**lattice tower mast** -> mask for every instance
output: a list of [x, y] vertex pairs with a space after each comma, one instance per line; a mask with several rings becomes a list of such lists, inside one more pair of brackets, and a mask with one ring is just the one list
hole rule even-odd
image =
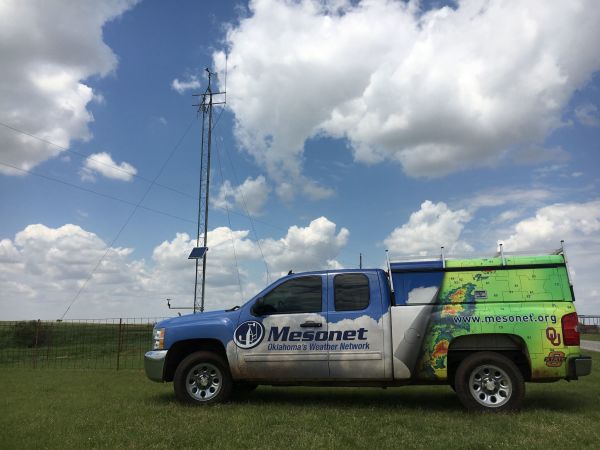
[[[206, 69], [208, 76], [208, 85], [205, 92], [201, 95], [202, 99], [198, 106], [198, 113], [201, 113], [202, 121], [200, 178], [197, 231], [196, 247], [200, 247], [202, 241], [202, 247], [207, 248], [208, 219], [209, 205], [210, 177], [213, 119], [213, 107], [216, 105], [223, 105], [226, 101], [214, 101], [213, 96], [226, 93], [224, 92], [212, 92], [212, 79], [216, 74]], [[207, 251], [204, 251], [201, 264], [202, 269], [200, 273], [200, 305], [198, 306], [198, 283], [200, 263], [198, 258], [195, 262], [195, 275], [193, 312], [203, 312], [205, 303], [206, 273]]]

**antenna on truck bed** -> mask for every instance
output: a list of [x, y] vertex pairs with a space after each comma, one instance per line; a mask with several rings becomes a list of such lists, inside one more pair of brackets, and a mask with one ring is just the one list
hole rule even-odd
[[568, 282], [572, 290], [572, 284], [571, 282], [568, 264], [564, 240], [561, 240], [560, 243], [561, 243], [561, 247], [560, 248], [557, 252], [557, 254], [562, 254], [566, 269]]
[[390, 283], [390, 289], [393, 294], [394, 292], [394, 287], [392, 274], [390, 261], [389, 258], [389, 253], [387, 249], [385, 250], [386, 254], [386, 258], [388, 271]]

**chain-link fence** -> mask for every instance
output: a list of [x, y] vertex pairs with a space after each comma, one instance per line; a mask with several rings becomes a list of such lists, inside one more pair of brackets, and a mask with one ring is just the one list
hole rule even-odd
[[53, 321], [32, 320], [28, 321], [0, 321], [0, 367], [33, 367], [104, 369], [136, 369], [143, 368], [143, 356], [152, 346], [152, 331], [154, 324], [163, 318], [119, 318], [115, 319], [96, 319]]

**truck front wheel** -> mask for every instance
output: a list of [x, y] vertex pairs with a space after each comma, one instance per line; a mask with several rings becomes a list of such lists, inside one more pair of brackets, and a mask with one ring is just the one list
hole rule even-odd
[[455, 390], [462, 404], [468, 409], [474, 411], [489, 411], [494, 412], [518, 410], [523, 402], [525, 391], [524, 377], [514, 363], [502, 354], [491, 352], [478, 352], [469, 356], [462, 361], [455, 374]]
[[175, 394], [178, 400], [184, 403], [193, 404], [211, 404], [223, 402], [229, 397], [232, 387], [232, 382], [227, 363], [218, 355], [212, 352], [200, 351], [191, 354], [181, 361], [176, 370], [173, 380]]

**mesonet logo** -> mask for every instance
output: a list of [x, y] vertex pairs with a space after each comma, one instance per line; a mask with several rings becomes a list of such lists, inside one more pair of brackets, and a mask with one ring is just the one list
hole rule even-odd
[[237, 346], [243, 349], [250, 349], [257, 346], [262, 340], [264, 336], [264, 327], [260, 322], [254, 321], [246, 321], [237, 327], [234, 333], [234, 341]]
[[290, 331], [290, 327], [286, 326], [281, 328], [274, 326], [269, 331], [268, 341], [299, 342], [324, 341], [342, 341], [367, 340], [366, 334], [369, 331], [365, 328], [360, 328], [356, 330], [346, 330], [342, 331], [338, 330], [326, 331], [321, 330], [319, 331], [310, 330], [304, 331]]

